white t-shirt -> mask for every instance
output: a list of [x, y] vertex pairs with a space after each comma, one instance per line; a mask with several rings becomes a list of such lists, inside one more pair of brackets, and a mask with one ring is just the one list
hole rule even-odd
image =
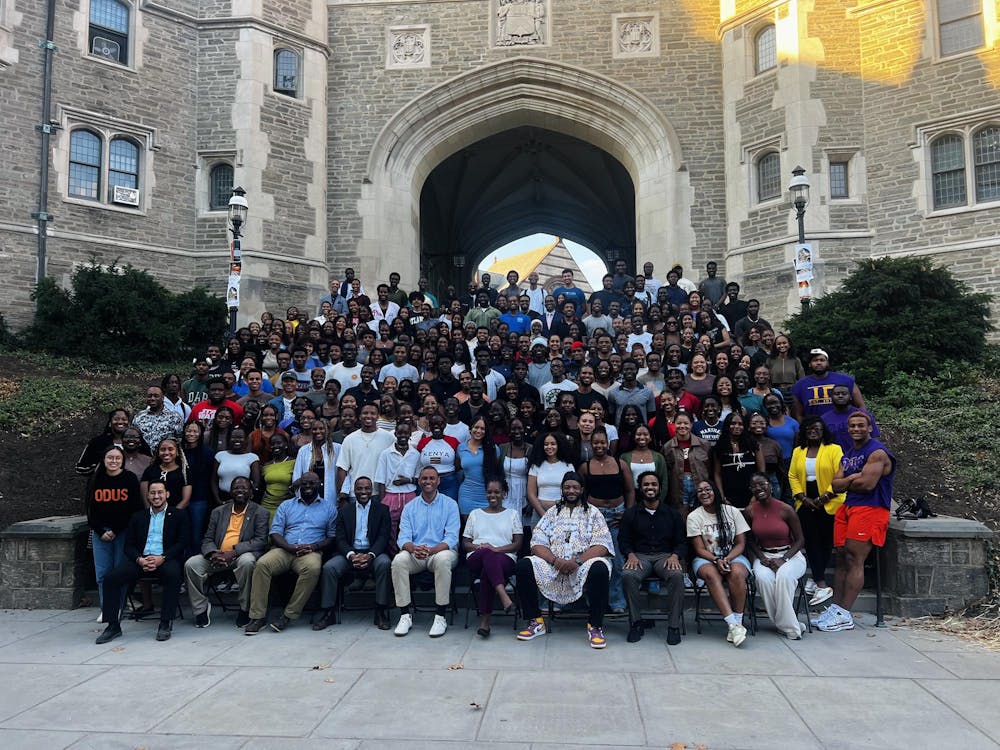
[[360, 375], [363, 365], [359, 362], [352, 368], [347, 366], [342, 363], [338, 363], [332, 367], [326, 380], [335, 379], [341, 384], [341, 395], [349, 388], [359, 385], [360, 381]]
[[[701, 536], [705, 543], [705, 546], [717, 556], [724, 556], [731, 550], [732, 540], [728, 548], [724, 549], [718, 546], [718, 520], [716, 516], [708, 512], [702, 507], [698, 507], [689, 513], [687, 517], [687, 536], [691, 538]], [[733, 535], [749, 532], [750, 528], [742, 514], [734, 507], [730, 505], [722, 505], [722, 510], [726, 517], [728, 526], [733, 530]]]
[[391, 362], [383, 366], [379, 372], [377, 379], [379, 383], [383, 382], [387, 376], [394, 376], [398, 383], [405, 379], [417, 383], [420, 377], [416, 368], [410, 364], [405, 364], [400, 367]]
[[564, 474], [575, 469], [572, 465], [561, 461], [551, 462], [544, 460], [539, 466], [531, 466], [527, 475], [536, 477], [538, 490], [538, 500], [548, 502], [557, 502], [561, 497], [561, 484]]
[[578, 386], [567, 378], [562, 381], [557, 383], [551, 381], [544, 384], [539, 388], [540, 396], [544, 406], [547, 408], [557, 405], [559, 394], [566, 391], [571, 391], [575, 392]]
[[409, 483], [397, 485], [391, 484], [399, 474], [406, 474], [405, 464], [408, 453], [400, 454], [393, 443], [390, 447], [383, 451], [378, 458], [373, 482], [381, 484], [385, 487], [386, 492], [400, 493], [418, 492], [417, 484]]
[[376, 429], [373, 433], [366, 433], [359, 429], [347, 436], [341, 446], [340, 453], [336, 463], [337, 468], [348, 472], [353, 490], [353, 481], [360, 477], [368, 477], [374, 482], [379, 457], [385, 450], [394, 445], [395, 439], [394, 435], [388, 432]]
[[456, 438], [461, 445], [467, 442], [470, 437], [470, 431], [468, 425], [461, 421], [454, 424], [449, 423], [445, 425], [444, 434]]
[[[491, 544], [497, 547], [505, 546], [512, 543], [514, 534], [523, 534], [520, 515], [512, 509], [505, 509], [498, 513], [489, 513], [480, 508], [472, 510], [467, 520], [463, 535], [475, 544]], [[512, 559], [516, 559], [516, 553], [506, 553]]]

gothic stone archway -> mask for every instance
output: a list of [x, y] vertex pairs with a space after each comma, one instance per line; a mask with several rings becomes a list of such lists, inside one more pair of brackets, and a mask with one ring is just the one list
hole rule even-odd
[[437, 86], [408, 103], [383, 127], [370, 154], [366, 179], [358, 209], [363, 221], [363, 236], [356, 251], [363, 267], [372, 269], [376, 278], [387, 278], [391, 271], [401, 272], [404, 286], [413, 285], [420, 270], [420, 193], [430, 173], [453, 154], [500, 133], [526, 127], [563, 134], [591, 144], [608, 153], [625, 167], [635, 188], [635, 222], [636, 262], [652, 260], [661, 268], [666, 257], [679, 259], [689, 265], [694, 236], [690, 218], [691, 190], [675, 133], [660, 111], [642, 95], [612, 79], [578, 67], [523, 56], [484, 66]]

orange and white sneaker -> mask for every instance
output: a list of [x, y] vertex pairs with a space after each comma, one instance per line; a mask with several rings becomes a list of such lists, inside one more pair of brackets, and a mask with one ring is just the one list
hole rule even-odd
[[588, 622], [587, 630], [590, 646], [595, 649], [604, 649], [607, 645], [603, 630], [603, 627], [592, 627]]
[[528, 621], [525, 627], [519, 631], [516, 636], [518, 640], [527, 641], [546, 634], [547, 632], [546, 626], [542, 617], [538, 617]]

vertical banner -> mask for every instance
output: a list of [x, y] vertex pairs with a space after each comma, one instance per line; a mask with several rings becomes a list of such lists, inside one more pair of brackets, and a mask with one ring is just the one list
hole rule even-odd
[[242, 259], [240, 239], [235, 237], [231, 244], [231, 258], [226, 298], [228, 308], [238, 308], [240, 303], [239, 295], [240, 293], [240, 281], [242, 266]]
[[812, 282], [814, 278], [814, 249], [812, 243], [797, 243], [795, 247], [794, 269], [800, 302], [808, 302], [812, 297]]

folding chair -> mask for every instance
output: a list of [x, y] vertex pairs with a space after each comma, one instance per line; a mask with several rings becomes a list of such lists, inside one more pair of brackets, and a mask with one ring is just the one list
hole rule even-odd
[[[142, 610], [136, 601], [134, 594], [135, 586], [159, 584], [160, 582], [159, 578], [155, 576], [140, 576], [135, 585], [130, 588], [126, 596], [126, 603], [128, 607], [127, 618], [137, 622], [149, 617], [159, 616], [160, 611], [155, 608], [151, 611]], [[177, 618], [184, 620], [184, 615], [181, 603], [181, 597], [178, 595], [177, 606]]]
[[[637, 617], [632, 616], [637, 613], [628, 612], [629, 621], [632, 622], [637, 619], [641, 621], [644, 627], [651, 628], [655, 626], [655, 622], [660, 621], [669, 621], [671, 613], [663, 610], [642, 610]], [[652, 570], [643, 580], [641, 585], [647, 585], [651, 581], [663, 581]], [[682, 635], [687, 636], [686, 623], [682, 604], [681, 619], [680, 617]], [[685, 587], [685, 595], [687, 590]], [[650, 596], [647, 592], [647, 597]]]
[[[756, 579], [751, 569], [747, 576], [746, 583], [747, 591], [744, 615], [744, 622], [750, 635], [756, 636], [757, 630], [756, 595]], [[703, 596], [707, 594], [707, 586], [699, 580], [694, 580], [695, 598], [695, 617], [697, 634], [702, 634], [701, 622], [723, 621], [722, 613], [703, 612], [701, 603]]]

